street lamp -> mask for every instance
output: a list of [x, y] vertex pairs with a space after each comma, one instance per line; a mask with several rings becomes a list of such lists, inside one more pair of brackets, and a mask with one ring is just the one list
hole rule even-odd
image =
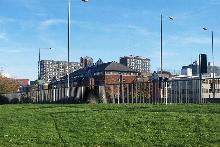
[[[215, 85], [214, 72], [215, 72], [214, 67], [214, 31], [211, 31], [211, 35], [212, 41], [211, 45], [212, 47], [212, 63], [213, 61], [212, 74], [213, 74], [212, 77], [212, 86], [213, 84], [212, 88], [213, 98], [215, 98]], [[204, 27], [203, 29], [204, 31], [208, 31], [208, 28]]]
[[[70, 48], [70, 30], [71, 26], [70, 13], [70, 0], [69, 0], [68, 7], [68, 58], [67, 73], [67, 81], [68, 79], [67, 84], [67, 97], [69, 97], [70, 92], [69, 87], [70, 89], [70, 84], [69, 69], [69, 58], [70, 52], [69, 54]], [[87, 2], [90, 0], [80, 0], [83, 2]]]
[[[163, 68], [163, 14], [161, 14], [161, 77], [164, 77], [162, 76]], [[167, 17], [170, 19], [168, 20], [172, 20], [175, 18], [171, 16]]]
[[[161, 41], [160, 39], [161, 43], [161, 78], [163, 82], [163, 14], [161, 14]], [[163, 88], [162, 87], [164, 86], [161, 86], [161, 92], [160, 90], [161, 94], [160, 93], [162, 99], [163, 95]], [[170, 19], [168, 20], [172, 20], [175, 18], [171, 16], [167, 17]]]
[[39, 48], [39, 52], [38, 61], [38, 103], [39, 101], [39, 89], [42, 90], [39, 83], [41, 79], [40, 68], [41, 54], [41, 50], [43, 49], [44, 50], [48, 50], [46, 49], [51, 50], [55, 48]]

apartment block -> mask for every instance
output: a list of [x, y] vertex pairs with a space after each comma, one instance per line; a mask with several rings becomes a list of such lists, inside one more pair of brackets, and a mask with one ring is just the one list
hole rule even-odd
[[[41, 60], [40, 63], [40, 79], [45, 80], [47, 82], [51, 81], [53, 78], [58, 79], [59, 79], [67, 74], [68, 70], [68, 62], [66, 61], [62, 61], [46, 60]], [[75, 62], [70, 62], [69, 65], [70, 73], [71, 73], [81, 68], [82, 68], [80, 64], [81, 63]]]
[[131, 55], [129, 56], [125, 56], [120, 58], [120, 63], [132, 69], [142, 73], [150, 73], [150, 59], [139, 56], [135, 56]]

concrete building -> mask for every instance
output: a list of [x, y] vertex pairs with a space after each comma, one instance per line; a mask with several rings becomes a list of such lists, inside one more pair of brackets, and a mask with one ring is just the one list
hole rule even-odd
[[[59, 79], [67, 74], [68, 68], [67, 69], [68, 62], [66, 61], [62, 61], [46, 60], [41, 60], [40, 63], [40, 79], [45, 81], [48, 82], [52, 80], [53, 78], [58, 79]], [[70, 65], [69, 70], [70, 68], [70, 73], [75, 71], [81, 68], [81, 67], [80, 63], [76, 62], [70, 62], [69, 67]]]
[[81, 57], [80, 59], [80, 63], [82, 67], [82, 68], [89, 67], [93, 65], [93, 59], [91, 57], [85, 56], [87, 57]]
[[182, 68], [181, 73], [182, 75], [191, 76], [192, 76], [192, 68], [187, 67], [189, 68], [186, 67], [184, 68]]
[[120, 58], [120, 63], [132, 69], [142, 73], [150, 73], [150, 59], [138, 56], [135, 56], [131, 55], [129, 56], [125, 56]]

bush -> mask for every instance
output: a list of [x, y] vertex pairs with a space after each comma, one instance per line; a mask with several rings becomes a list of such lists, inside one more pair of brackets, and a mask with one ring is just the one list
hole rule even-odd
[[20, 102], [23, 103], [33, 103], [33, 100], [31, 98], [27, 97], [21, 97], [21, 98]]
[[19, 103], [19, 99], [18, 98], [14, 98], [9, 102], [12, 104], [18, 104]]
[[0, 105], [7, 104], [9, 104], [9, 99], [7, 97], [0, 95]]

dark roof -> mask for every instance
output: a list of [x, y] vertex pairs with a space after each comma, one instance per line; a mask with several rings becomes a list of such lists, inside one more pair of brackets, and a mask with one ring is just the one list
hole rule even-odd
[[74, 76], [89, 74], [93, 74], [97, 72], [110, 71], [128, 72], [131, 72], [138, 73], [138, 72], [134, 70], [129, 68], [126, 66], [116, 62], [107, 62], [109, 63], [105, 63], [97, 65], [93, 65], [93, 66], [80, 69], [70, 74], [70, 76]]
[[[85, 77], [89, 77], [94, 76], [94, 73], [106, 71], [111, 71], [124, 72], [128, 72], [139, 73], [139, 72], [129, 68], [126, 66], [119, 63], [112, 61], [114, 62], [110, 62], [97, 65], [94, 65], [90, 67], [86, 67], [78, 70], [72, 73], [70, 73], [70, 79], [75, 79], [75, 78], [79, 79]], [[67, 78], [67, 76], [65, 76], [60, 79], [62, 80], [60, 81], [68, 79]]]
[[108, 65], [105, 69], [105, 71], [114, 71], [129, 72], [134, 72], [138, 73], [138, 72], [132, 69], [131, 69], [128, 67], [122, 64], [115, 62], [110, 62], [110, 64], [108, 64]]

